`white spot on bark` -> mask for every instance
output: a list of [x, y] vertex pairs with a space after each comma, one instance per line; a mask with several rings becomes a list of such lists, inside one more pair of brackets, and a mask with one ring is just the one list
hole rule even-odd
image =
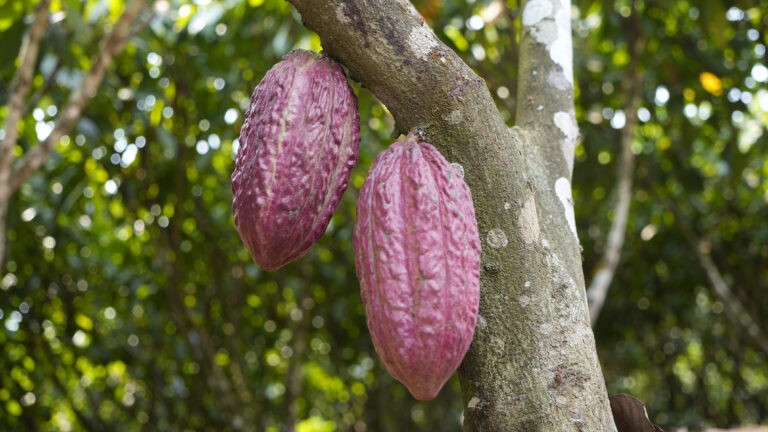
[[578, 236], [576, 228], [574, 209], [574, 203], [573, 203], [571, 186], [569, 180], [564, 177], [556, 179], [555, 186], [555, 192], [564, 207], [565, 217], [572, 232], [578, 241]]
[[571, 87], [569, 81], [565, 78], [564, 74], [559, 71], [552, 70], [549, 74], [547, 78], [548, 84], [560, 90], [567, 90]]
[[477, 406], [480, 401], [480, 399], [476, 397], [473, 396], [470, 400], [467, 406], [468, 409], [473, 409]]
[[531, 303], [531, 298], [526, 295], [525, 295], [518, 297], [518, 300], [521, 306], [524, 308]]
[[[531, 287], [531, 283], [530, 281], [526, 281], [524, 284], [525, 288], [529, 288]], [[546, 241], [545, 239], [544, 241]]]
[[553, 328], [552, 324], [547, 322], [546, 322], [542, 324], [540, 328], [540, 332], [543, 334], [548, 334], [552, 332]]
[[539, 105], [537, 108], [538, 111], [544, 110], [542, 109], [544, 108], [543, 105]]
[[[573, 77], [571, 23], [571, 0], [556, 1], [552, 0], [531, 0], [526, 6], [523, 12], [522, 21], [523, 25], [530, 27], [531, 34], [536, 41], [546, 46], [552, 60], [562, 68], [562, 79], [558, 80], [555, 87], [559, 89], [566, 90], [573, 85]], [[563, 88], [563, 82], [570, 84]]]
[[557, 39], [554, 41], [549, 49], [551, 59], [563, 69], [563, 74], [570, 84], [573, 85], [573, 72], [571, 24], [571, 5], [569, 0], [562, 0], [562, 7], [555, 13], [555, 20], [557, 31]]
[[569, 172], [572, 172], [573, 168], [575, 145], [578, 134], [578, 127], [572, 114], [561, 111], [554, 114], [554, 123], [561, 131], [565, 136], [561, 146], [565, 160], [568, 166]]
[[463, 166], [458, 163], [451, 163], [451, 166], [458, 175], [463, 179], [465, 174], [465, 172]]
[[523, 12], [522, 21], [523, 25], [528, 26], [533, 26], [552, 13], [552, 3], [548, 0], [531, 0], [526, 6]]
[[350, 21], [345, 12], [345, 3], [340, 3], [338, 7], [336, 9], [336, 15], [339, 22], [343, 23], [348, 24]]
[[442, 117], [449, 123], [453, 125], [455, 125], [461, 122], [463, 118], [462, 112], [459, 110], [455, 110], [450, 113]]
[[542, 239], [542, 246], [546, 249], [548, 250], [550, 248], [550, 244], [549, 244], [548, 240], [544, 239]]
[[557, 396], [556, 399], [556, 403], [559, 405], [565, 405], [567, 402], [567, 398], [563, 396]]
[[551, 19], [546, 20], [542, 21], [533, 27], [531, 29], [531, 34], [533, 35], [537, 42], [541, 43], [548, 47], [558, 38], [558, 30], [555, 21]]
[[578, 424], [576, 425], [582, 425], [584, 424], [584, 420], [581, 414], [576, 410], [574, 410], [570, 419], [571, 422], [576, 423]]
[[493, 248], [507, 247], [508, 242], [507, 238], [503, 230], [499, 228], [494, 228], [489, 231], [487, 235], [487, 243]]
[[561, 111], [554, 114], [554, 122], [563, 133], [569, 138], [575, 139], [578, 132], [576, 124], [571, 115], [565, 112]]
[[446, 61], [445, 57], [440, 57], [440, 59], [442, 63], [446, 63]]
[[409, 36], [408, 40], [408, 44], [412, 52], [418, 57], [426, 61], [428, 54], [439, 44], [433, 32], [429, 27], [423, 27], [414, 27]]
[[[587, 305], [583, 303], [583, 308], [574, 306], [585, 300], [581, 290], [577, 286], [573, 278], [557, 255], [553, 252], [545, 253], [545, 262], [549, 270], [548, 272], [553, 282], [550, 286], [550, 294], [561, 299], [555, 307], [550, 310], [549, 321], [556, 329], [567, 329], [573, 335], [567, 342], [569, 346], [577, 347], [589, 342], [591, 335], [591, 328], [583, 313]], [[570, 348], [562, 346], [558, 348], [569, 350]]]
[[511, 208], [511, 204], [509, 202], [505, 202], [504, 204], [504, 208], [505, 210], [509, 210]]
[[518, 219], [520, 231], [523, 239], [526, 244], [530, 244], [538, 241], [540, 230], [536, 208], [535, 198], [531, 197], [525, 203], [521, 209], [519, 219]]
[[487, 327], [487, 321], [482, 315], [478, 315], [477, 323], [476, 325], [479, 330], [485, 330]]

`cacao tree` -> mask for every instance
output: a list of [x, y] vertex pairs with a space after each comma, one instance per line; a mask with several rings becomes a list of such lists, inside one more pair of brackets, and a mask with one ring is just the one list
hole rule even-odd
[[570, 1], [531, 0], [522, 2], [517, 102], [515, 126], [510, 128], [498, 112], [484, 80], [438, 39], [413, 6], [408, 1], [292, 1], [306, 26], [318, 34], [326, 51], [348, 68], [351, 76], [378, 97], [395, 118], [394, 136], [419, 127], [448, 160], [462, 166], [472, 193], [483, 248], [479, 316], [473, 343], [459, 371], [466, 405], [463, 424], [467, 430], [610, 430], [614, 428], [589, 320], [570, 182], [578, 130], [574, 110]]

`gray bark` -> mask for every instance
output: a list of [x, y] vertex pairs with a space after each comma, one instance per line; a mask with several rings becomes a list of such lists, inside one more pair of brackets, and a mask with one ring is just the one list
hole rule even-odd
[[569, 0], [534, 0], [523, 3], [517, 127], [510, 129], [501, 117], [485, 84], [453, 51], [441, 43], [408, 0], [290, 0], [301, 14], [305, 25], [318, 33], [327, 52], [348, 68], [351, 78], [361, 82], [386, 105], [396, 121], [395, 135], [420, 128], [449, 161], [462, 165], [473, 196], [483, 249], [482, 257], [480, 315], [472, 345], [459, 371], [465, 401], [464, 428], [471, 431], [615, 431], [590, 325], [570, 188], [574, 143], [579, 130], [574, 121]]

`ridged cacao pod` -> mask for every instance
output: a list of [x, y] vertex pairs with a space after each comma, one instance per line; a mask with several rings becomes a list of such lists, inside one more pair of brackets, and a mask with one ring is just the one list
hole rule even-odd
[[254, 260], [264, 270], [274, 270], [303, 256], [324, 232], [348, 184], [350, 172], [357, 160], [360, 137], [360, 127], [357, 100], [340, 66], [331, 60], [309, 51], [297, 50], [284, 56], [283, 60], [270, 69], [254, 91], [239, 138], [240, 144], [232, 177], [234, 219], [240, 236]]
[[390, 373], [407, 387], [416, 399], [424, 400], [433, 399], [459, 365], [471, 343], [478, 313], [479, 295], [480, 242], [470, 190], [459, 174], [434, 147], [409, 137], [405, 142], [397, 142], [379, 155], [368, 174], [357, 202], [357, 217], [354, 230], [354, 244], [357, 270], [370, 333], [379, 356]]

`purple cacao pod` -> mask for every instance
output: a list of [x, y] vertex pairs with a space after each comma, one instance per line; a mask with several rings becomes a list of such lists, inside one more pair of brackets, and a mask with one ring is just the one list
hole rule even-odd
[[459, 174], [433, 146], [410, 137], [404, 142], [397, 142], [379, 155], [368, 174], [357, 202], [357, 216], [354, 231], [354, 246], [362, 299], [365, 305], [368, 327], [378, 354], [388, 371], [408, 388], [415, 398], [425, 400], [434, 398], [459, 365], [471, 343], [478, 314], [479, 296], [480, 241], [470, 190]]
[[360, 126], [357, 100], [340, 66], [331, 60], [309, 51], [298, 50], [290, 53], [268, 71], [254, 91], [241, 131], [232, 182], [234, 219], [240, 236], [255, 262], [264, 270], [274, 270], [303, 256], [324, 232], [348, 184], [350, 172], [357, 160], [360, 137]]

